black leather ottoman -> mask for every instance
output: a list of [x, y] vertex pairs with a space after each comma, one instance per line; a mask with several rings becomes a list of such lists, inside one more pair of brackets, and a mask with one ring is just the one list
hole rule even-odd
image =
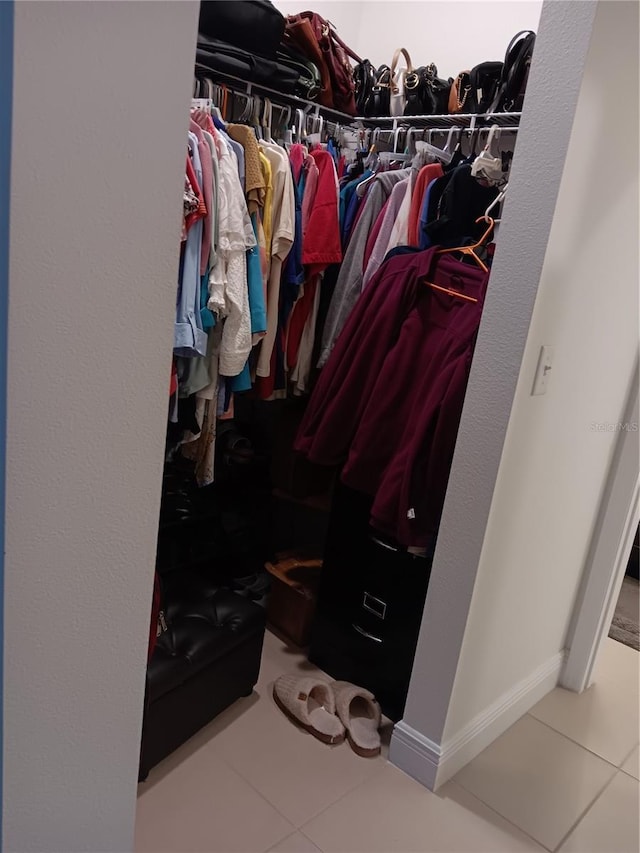
[[266, 618], [264, 608], [201, 575], [190, 572], [174, 572], [163, 579], [163, 595], [168, 628], [159, 639], [148, 667], [139, 777], [143, 781], [150, 769], [188, 739], [238, 698], [250, 694], [258, 678]]

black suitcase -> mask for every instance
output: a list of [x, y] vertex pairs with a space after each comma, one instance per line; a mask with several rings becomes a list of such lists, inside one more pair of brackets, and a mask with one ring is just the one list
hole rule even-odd
[[200, 8], [199, 31], [208, 36], [235, 46], [252, 54], [274, 59], [284, 34], [286, 19], [268, 0], [202, 0]]

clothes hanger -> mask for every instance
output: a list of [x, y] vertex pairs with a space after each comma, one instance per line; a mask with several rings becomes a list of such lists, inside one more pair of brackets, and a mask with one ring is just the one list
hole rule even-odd
[[359, 198], [362, 198], [365, 194], [369, 185], [374, 181], [378, 173], [381, 161], [379, 153], [375, 149], [375, 144], [372, 144], [367, 157], [363, 164], [364, 168], [372, 170], [372, 174], [357, 185], [355, 191]]
[[454, 134], [457, 129], [455, 127], [451, 127], [448, 133], [447, 139], [443, 150], [447, 153], [451, 154], [453, 157], [454, 150], [452, 147], [453, 138]]
[[263, 112], [261, 121], [263, 129], [263, 134], [266, 141], [273, 143], [272, 132], [272, 119], [273, 113], [271, 100], [266, 97], [263, 100]]
[[210, 78], [206, 78], [203, 82], [207, 84], [207, 89], [210, 94], [212, 104], [211, 109], [211, 114], [223, 124], [227, 123], [225, 118], [228, 99], [228, 90], [226, 86], [219, 84], [214, 84]]
[[429, 281], [425, 281], [424, 283], [431, 288], [445, 293], [452, 296], [474, 303], [478, 303], [478, 299], [470, 296], [459, 291], [449, 288], [441, 286]]
[[302, 144], [305, 136], [306, 136], [305, 125], [305, 117], [303, 109], [296, 109], [294, 123], [292, 130], [295, 130], [295, 141]]
[[261, 118], [261, 108], [262, 106], [260, 98], [257, 94], [251, 97], [251, 113], [250, 122], [253, 127], [257, 139], [259, 140], [263, 139], [264, 134], [263, 133]]
[[397, 127], [393, 133], [393, 153], [399, 153], [398, 148], [399, 136], [403, 130], [401, 127]]
[[412, 126], [408, 128], [405, 142], [405, 146], [408, 152], [411, 156], [415, 155], [416, 151], [415, 142], [413, 138], [415, 133], [417, 132], [415, 127]]
[[482, 216], [477, 219], [476, 223], [483, 221], [487, 223], [488, 227], [478, 241], [470, 245], [441, 249], [437, 251], [438, 255], [444, 254], [459, 253], [470, 256], [484, 272], [489, 272], [488, 268], [476, 253], [475, 250], [485, 245], [486, 241], [494, 230], [494, 220], [488, 216]]
[[276, 133], [280, 139], [284, 139], [285, 134], [289, 132], [292, 111], [290, 106], [285, 106], [277, 104], [272, 104], [269, 100], [270, 108], [276, 110], [279, 117], [277, 121], [272, 123], [272, 133]]
[[501, 222], [500, 218], [495, 218], [490, 217], [490, 214], [493, 209], [500, 206], [504, 200], [506, 196], [508, 188], [508, 182], [490, 204], [486, 210], [483, 217], [485, 221], [492, 220], [495, 225]]
[[241, 123], [252, 123], [253, 113], [253, 97], [244, 93], [236, 92], [235, 95], [245, 103], [238, 121]]
[[417, 152], [423, 152], [440, 161], [446, 165], [452, 160], [452, 154], [445, 149], [438, 147], [432, 143], [433, 135], [436, 132], [433, 128], [428, 131], [428, 142], [423, 141], [416, 144]]

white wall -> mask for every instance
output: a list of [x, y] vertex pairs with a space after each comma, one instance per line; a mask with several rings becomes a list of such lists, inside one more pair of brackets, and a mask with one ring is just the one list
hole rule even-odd
[[365, 7], [373, 4], [364, 0], [318, 0], [312, 4], [305, 4], [299, 0], [272, 0], [275, 7], [284, 15], [291, 15], [311, 9], [333, 23], [343, 41], [356, 52], [360, 34], [361, 21], [365, 11]]
[[[445, 739], [461, 729], [477, 713], [563, 649], [616, 438], [615, 432], [596, 431], [592, 424], [615, 423], [622, 419], [638, 347], [638, 5], [634, 3], [606, 2], [599, 5], [558, 202], [518, 384], [445, 731]], [[548, 391], [544, 396], [530, 396], [540, 345], [555, 345], [555, 360]], [[611, 132], [624, 113], [626, 132]], [[602, 169], [603, 157], [615, 167]]]
[[[555, 683], [561, 662], [551, 661], [552, 672], [525, 673], [530, 682], [523, 693], [516, 691], [520, 704], [502, 694], [482, 697], [488, 704], [469, 700], [468, 723], [445, 740], [445, 730], [457, 673], [503, 449], [567, 153], [597, 5], [590, 2], [546, 2], [543, 7], [507, 199], [462, 415], [403, 722], [394, 729], [390, 759], [431, 788], [471, 757], [527, 709], [526, 704]], [[483, 666], [499, 666], [511, 643], [525, 642], [518, 629], [514, 637], [500, 631], [504, 601], [498, 594], [483, 622], [494, 621], [501, 639], [497, 657], [490, 657], [480, 644], [476, 650]], [[522, 553], [532, 547], [535, 514], [525, 539], [519, 543]], [[499, 562], [490, 569], [498, 578], [517, 569]], [[508, 517], [500, 523], [506, 537], [511, 523]], [[518, 597], [508, 605], [522, 609], [524, 601]], [[510, 494], [512, 505], [522, 500], [520, 493]]]
[[[594, 431], [591, 424], [622, 419], [638, 346], [638, 102], [637, 3], [548, 3], [544, 6], [500, 236], [462, 417], [405, 714], [392, 740], [391, 759], [431, 787], [439, 785], [503, 731], [558, 682], [569, 624], [613, 450], [615, 433]], [[530, 397], [539, 350], [542, 344], [555, 345], [555, 360], [546, 396]], [[628, 118], [628, 131], [619, 133], [621, 115]]]
[[[347, 0], [343, 3], [332, 0], [317, 0], [311, 7], [335, 25], [342, 39], [363, 58], [367, 58], [376, 65], [391, 63], [395, 48], [406, 47], [415, 66], [436, 62], [441, 76], [453, 76], [483, 61], [502, 60], [510, 40], [520, 29], [537, 30], [543, 0], [386, 0]], [[293, 14], [309, 7], [289, 0], [278, 0], [275, 4], [284, 14]]]
[[132, 845], [146, 651], [161, 482], [178, 255], [181, 193], [198, 6], [196, 2], [116, 3], [16, 2], [10, 265], [4, 666], [5, 670], [3, 848], [8, 851], [128, 851]]

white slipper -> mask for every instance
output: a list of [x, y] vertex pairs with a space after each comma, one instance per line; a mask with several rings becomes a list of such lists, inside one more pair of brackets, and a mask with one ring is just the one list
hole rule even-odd
[[319, 740], [328, 744], [337, 744], [343, 742], [345, 735], [344, 727], [336, 715], [335, 700], [331, 685], [318, 678], [310, 676], [283, 675], [276, 680], [273, 689], [274, 700], [283, 713]]
[[381, 748], [381, 741], [378, 729], [381, 721], [381, 710], [373, 694], [366, 690], [348, 682], [336, 681], [331, 684], [335, 697], [336, 711], [339, 718], [346, 730], [346, 736], [353, 751], [363, 757], [374, 757], [380, 754]]

